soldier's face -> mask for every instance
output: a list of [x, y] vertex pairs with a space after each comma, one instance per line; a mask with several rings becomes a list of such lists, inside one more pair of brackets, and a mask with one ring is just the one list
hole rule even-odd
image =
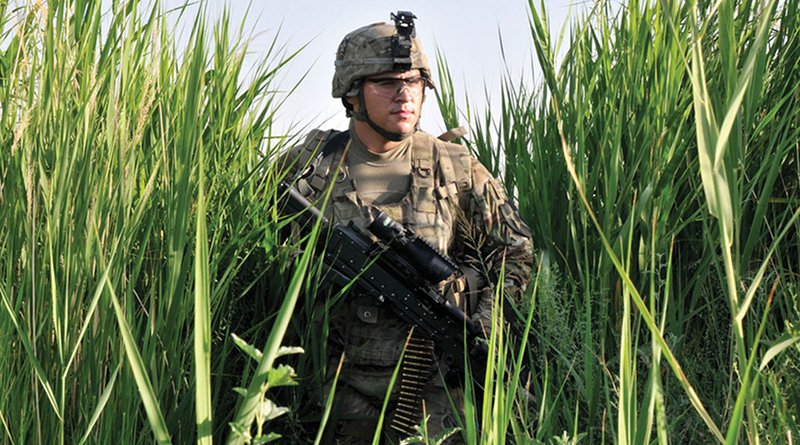
[[413, 132], [418, 122], [424, 95], [425, 80], [421, 78], [420, 70], [411, 70], [403, 72], [388, 72], [367, 77], [364, 81], [363, 87], [364, 103], [368, 114], [371, 120], [386, 131], [398, 133], [408, 133]]

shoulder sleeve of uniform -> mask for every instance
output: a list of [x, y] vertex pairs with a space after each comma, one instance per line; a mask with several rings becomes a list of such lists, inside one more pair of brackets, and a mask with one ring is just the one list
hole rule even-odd
[[475, 216], [490, 230], [493, 230], [498, 222], [504, 229], [509, 229], [516, 234], [526, 238], [531, 236], [530, 230], [520, 217], [518, 212], [512, 201], [508, 196], [501, 182], [494, 177], [482, 163], [471, 157], [472, 192]]
[[523, 220], [503, 186], [477, 159], [471, 157], [472, 190], [468, 193], [469, 201], [466, 209], [467, 213], [466, 224], [462, 228], [469, 239], [478, 240], [475, 244], [479, 263], [490, 272], [490, 280], [496, 283], [502, 271], [504, 271], [506, 293], [514, 299], [518, 297], [527, 285], [532, 269], [533, 249], [530, 229]]

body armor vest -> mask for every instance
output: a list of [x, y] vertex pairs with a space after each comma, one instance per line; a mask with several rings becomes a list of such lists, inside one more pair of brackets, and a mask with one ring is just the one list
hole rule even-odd
[[[413, 137], [411, 149], [411, 185], [405, 196], [397, 202], [375, 206], [403, 225], [411, 229], [442, 252], [447, 253], [453, 241], [455, 217], [461, 207], [460, 192], [471, 188], [470, 160], [466, 150], [461, 146], [444, 142], [422, 132], [416, 132]], [[298, 185], [301, 191], [311, 198], [322, 197], [330, 185], [331, 189], [329, 204], [326, 208], [326, 217], [340, 223], [352, 222], [364, 231], [370, 222], [366, 207], [372, 204], [362, 199], [355, 183], [349, 176], [344, 161], [349, 143], [343, 133], [321, 132], [309, 137], [304, 150], [318, 153], [315, 159], [311, 161], [309, 170], [303, 177], [306, 183]], [[324, 147], [320, 152], [317, 147]]]

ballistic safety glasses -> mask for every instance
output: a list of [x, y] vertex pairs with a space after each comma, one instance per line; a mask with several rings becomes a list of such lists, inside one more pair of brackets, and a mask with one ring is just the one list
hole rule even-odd
[[405, 78], [383, 77], [378, 78], [369, 78], [365, 79], [371, 86], [376, 94], [383, 97], [391, 99], [400, 95], [404, 89], [413, 97], [419, 96], [424, 89], [426, 83], [424, 78], [420, 77]]

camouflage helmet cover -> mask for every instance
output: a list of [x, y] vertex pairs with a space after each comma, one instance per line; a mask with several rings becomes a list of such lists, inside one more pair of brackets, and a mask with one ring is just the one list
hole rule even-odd
[[[413, 30], [413, 22], [411, 22], [410, 51], [408, 57], [400, 57], [392, 51], [397, 44], [392, 42], [398, 39], [398, 27], [393, 24], [380, 22], [365, 26], [355, 30], [346, 35], [340, 44], [336, 53], [335, 70], [332, 85], [332, 97], [339, 98], [357, 93], [354, 89], [361, 78], [383, 72], [400, 71], [419, 69], [429, 87], [434, 88], [431, 78], [431, 70], [418, 38]], [[405, 13], [413, 18], [413, 14], [406, 12], [398, 12], [398, 16]], [[392, 13], [392, 17], [397, 21], [396, 16]]]

